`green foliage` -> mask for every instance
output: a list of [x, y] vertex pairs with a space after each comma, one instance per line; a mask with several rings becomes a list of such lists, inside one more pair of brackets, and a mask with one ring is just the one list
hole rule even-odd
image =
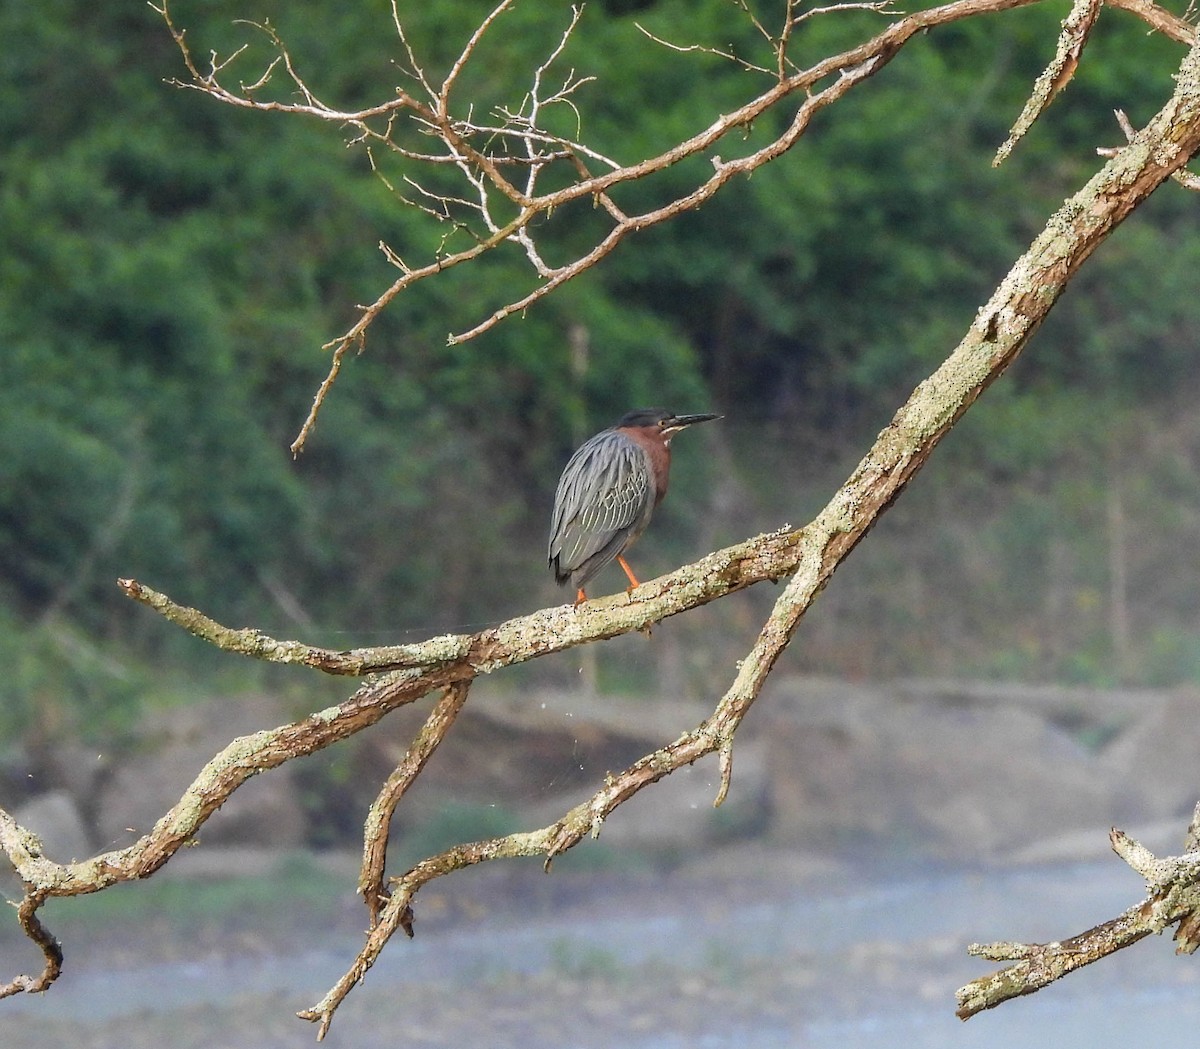
[[135, 926], [141, 935], [157, 934], [180, 938], [227, 935], [232, 931], [266, 927], [277, 922], [282, 926], [299, 911], [312, 924], [335, 923], [345, 890], [344, 879], [315, 863], [309, 854], [282, 855], [269, 872], [240, 874], [232, 870], [223, 877], [156, 877], [138, 885], [138, 892], [119, 885], [86, 901], [79, 897], [54, 899], [48, 903], [49, 914], [64, 938], [103, 933], [118, 934]]
[[[727, 189], [703, 210], [633, 239], [600, 267], [469, 345], [445, 342], [532, 283], [516, 247], [413, 289], [375, 325], [365, 355], [348, 359], [304, 457], [293, 463], [286, 451], [329, 361], [319, 348], [396, 277], [376, 243], [425, 259], [447, 232], [401, 202], [331, 125], [235, 110], [163, 82], [185, 72], [166, 30], [151, 8], [54, 1], [0, 9], [0, 37], [13, 42], [0, 75], [0, 385], [0, 613], [16, 671], [3, 688], [2, 732], [27, 730], [47, 694], [68, 708], [65, 724], [120, 723], [135, 686], [94, 669], [90, 652], [118, 661], [161, 658], [174, 630], [118, 596], [112, 579], [133, 575], [226, 621], [343, 645], [498, 619], [559, 596], [543, 573], [545, 521], [556, 476], [575, 442], [637, 404], [726, 412], [720, 447], [736, 450], [736, 463], [682, 452], [665, 526], [647, 539], [659, 567], [694, 552], [692, 540], [775, 526], [812, 503], [968, 324], [975, 309], [1054, 207], [1095, 167], [1094, 145], [1115, 141], [1114, 104], [1143, 121], [1165, 95], [1178, 50], [1119, 12], [1104, 12], [1077, 78], [999, 172], [989, 162], [1052, 48], [1061, 9], [1040, 8], [948, 27], [910, 45], [876, 79], [821, 115], [792, 154]], [[947, 527], [882, 532], [873, 564], [892, 581], [914, 570], [946, 580], [915, 621], [898, 588], [850, 580], [845, 601], [877, 633], [897, 622], [966, 621], [980, 640], [954, 649], [964, 661], [1097, 678], [1115, 671], [1106, 653], [1109, 551], [1100, 508], [1117, 474], [1142, 518], [1168, 522], [1164, 550], [1193, 536], [1189, 430], [1173, 423], [1176, 443], [1118, 455], [1110, 434], [1137, 432], [1147, 414], [1186, 420], [1186, 408], [1162, 394], [1193, 382], [1200, 246], [1194, 201], [1165, 190], [1096, 256], [1020, 366], [963, 422], [928, 489]], [[759, 91], [768, 80], [713, 55], [663, 50], [633, 23], [681, 44], [712, 44], [763, 63], [764, 43], [733, 3], [590, 4], [561, 64], [598, 79], [578, 95], [585, 139], [624, 162], [668, 146]], [[179, 1], [171, 7], [199, 58], [248, 46], [235, 69], [252, 81], [273, 55], [267, 33], [234, 19], [271, 23], [321, 98], [348, 107], [389, 97], [400, 50], [385, 3], [312, 9], [274, 0]], [[568, 11], [524, 2], [502, 17], [459, 86], [460, 104], [519, 106], [530, 68], [560, 39]], [[1188, 653], [1187, 584], [1163, 556], [1139, 560], [1134, 661], [1144, 677], [1197, 673]], [[490, 1], [399, 5], [432, 80], [439, 81]], [[804, 22], [797, 46], [810, 58], [859, 41], [884, 24], [876, 15], [847, 11]], [[706, 171], [702, 158], [617, 193], [627, 211], [655, 207]], [[602, 218], [581, 203], [547, 231], [551, 259], [579, 251]], [[1021, 639], [1044, 637], [1053, 576], [1074, 611], [1054, 653]], [[881, 657], [871, 670], [920, 668], [929, 646], [908, 640], [905, 661]], [[780, 111], [746, 132], [746, 149], [768, 140], [793, 113]], [[401, 157], [375, 156], [393, 187], [411, 170]], [[843, 658], [815, 645], [812, 659], [846, 670]], [[551, 117], [574, 134], [576, 113], [564, 105]], [[1015, 634], [989, 629], [1000, 605]]]
[[69, 622], [49, 620], [26, 628], [7, 608], [0, 608], [0, 657], [6, 670], [0, 685], [0, 752], [10, 743], [31, 734], [45, 739], [61, 735], [73, 738], [110, 738], [126, 729], [151, 683], [150, 674], [134, 661], [106, 653], [94, 639]]
[[436, 854], [461, 843], [501, 836], [517, 831], [521, 825], [516, 813], [493, 804], [476, 804], [450, 801], [443, 804], [437, 814], [410, 833], [397, 840], [397, 864], [402, 866]]

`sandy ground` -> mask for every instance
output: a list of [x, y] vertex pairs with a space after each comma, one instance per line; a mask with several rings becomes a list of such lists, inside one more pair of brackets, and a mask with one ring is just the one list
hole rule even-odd
[[[873, 871], [856, 864], [737, 849], [670, 873], [557, 873], [548, 877], [533, 868], [490, 871], [460, 883], [456, 895], [418, 898], [417, 940], [395, 942], [340, 1009], [325, 1044], [336, 1049], [461, 1046], [525, 1049], [649, 1049], [802, 1046], [828, 1047], [883, 1046], [970, 1049], [1118, 1046], [1123, 1029], [1155, 1047], [1193, 1046], [1200, 1015], [1200, 970], [1193, 959], [1176, 959], [1166, 938], [1147, 941], [1058, 985], [963, 1024], [954, 1017], [953, 989], [989, 969], [963, 950], [971, 940], [1060, 938], [1106, 919], [1140, 898], [1139, 880], [1115, 860], [996, 870], [931, 869], [921, 863]], [[0, 1002], [0, 1045], [17, 1049], [159, 1049], [266, 1049], [312, 1045], [316, 1030], [294, 1014], [318, 1001], [354, 955], [362, 923], [361, 904], [348, 895], [345, 905], [314, 924], [301, 910], [265, 925], [248, 914], [174, 938], [153, 918], [68, 943], [68, 968], [49, 994]], [[5, 967], [33, 965], [33, 952], [6, 933], [0, 945]]]

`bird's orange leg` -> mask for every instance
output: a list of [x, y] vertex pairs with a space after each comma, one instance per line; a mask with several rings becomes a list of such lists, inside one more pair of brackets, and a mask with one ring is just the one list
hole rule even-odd
[[640, 585], [640, 584], [630, 567], [621, 554], [618, 554], [616, 559], [624, 571], [630, 581], [630, 585], [627, 589], [627, 594]]
[[578, 588], [576, 598], [574, 602], [573, 607], [577, 608], [586, 601], [586, 593], [582, 588]]

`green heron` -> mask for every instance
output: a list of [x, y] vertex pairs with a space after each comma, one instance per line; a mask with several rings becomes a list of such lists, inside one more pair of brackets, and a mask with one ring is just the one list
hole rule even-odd
[[576, 606], [586, 600], [584, 585], [615, 559], [620, 564], [633, 588], [640, 584], [622, 555], [642, 534], [667, 491], [670, 462], [670, 441], [676, 433], [693, 424], [722, 418], [714, 414], [677, 415], [661, 408], [630, 410], [616, 425], [593, 436], [576, 451], [563, 471], [556, 491], [547, 558], [560, 586], [569, 582], [577, 588]]

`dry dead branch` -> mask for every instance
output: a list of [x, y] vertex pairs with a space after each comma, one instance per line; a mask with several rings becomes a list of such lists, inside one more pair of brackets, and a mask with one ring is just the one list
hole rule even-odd
[[1197, 946], [1196, 931], [1200, 916], [1200, 852], [1196, 851], [1200, 804], [1185, 838], [1183, 855], [1161, 859], [1123, 832], [1114, 828], [1110, 833], [1111, 847], [1125, 862], [1147, 880], [1147, 897], [1112, 919], [1067, 939], [1041, 944], [1005, 942], [969, 945], [968, 953], [986, 960], [1015, 962], [1005, 968], [967, 984], [956, 992], [958, 1004], [957, 1016], [964, 1020], [1013, 998], [1033, 993], [1071, 972], [1102, 959], [1176, 923], [1177, 954], [1192, 954]]
[[[159, 10], [180, 51], [189, 79], [176, 82], [233, 106], [319, 118], [351, 129], [353, 141], [385, 149], [429, 168], [452, 167], [460, 173], [466, 188], [455, 195], [429, 189], [418, 177], [405, 176], [412, 193], [402, 198], [470, 236], [467, 247], [442, 251], [425, 264], [403, 267], [399, 278], [361, 311], [356, 323], [321, 347], [332, 354], [329, 370], [291, 447], [294, 456], [302, 450], [350, 349], [361, 351], [370, 325], [401, 293], [416, 284], [513, 242], [528, 258], [536, 281], [529, 290], [496, 307], [490, 315], [448, 337], [451, 344], [469, 341], [529, 307], [604, 259], [629, 236], [699, 207], [736, 176], [747, 175], [790, 150], [806, 132], [814, 115], [878, 72], [917, 34], [966, 18], [1013, 9], [1038, 0], [959, 0], [901, 17], [866, 42], [807, 68], [797, 68], [788, 54], [794, 30], [805, 19], [851, 7], [890, 14], [888, 3], [865, 2], [799, 11], [793, 0], [786, 4], [778, 31], [771, 31], [746, 8], [746, 13], [772, 52], [774, 69], [709, 45], [674, 45], [642, 29], [653, 42], [676, 51], [703, 51], [771, 77], [768, 88], [702, 130], [658, 155], [624, 163], [594, 150], [580, 139], [555, 135], [540, 123], [543, 112], [556, 105], [570, 105], [580, 126], [583, 120], [574, 96], [592, 78], [567, 72], [556, 89], [545, 84], [580, 22], [581, 8], [572, 7], [561, 37], [533, 73], [521, 103], [494, 113], [499, 122], [478, 119], [470, 106], [460, 115], [451, 106], [453, 89], [513, 0], [500, 2], [471, 34], [440, 84], [435, 84], [409, 41], [394, 3], [392, 19], [406, 59], [402, 69], [419, 90], [395, 89], [394, 96], [374, 106], [349, 112], [324, 104], [302, 78], [284, 44], [269, 25], [258, 26], [278, 53], [250, 86], [229, 87], [224, 83], [243, 50], [200, 64], [164, 0]], [[608, 232], [571, 260], [548, 262], [534, 232], [536, 219], [549, 219], [567, 203], [585, 198], [599, 201], [613, 220]], [[1000, 160], [1071, 76], [1101, 0], [1079, 0], [1065, 23], [1057, 54], [999, 155]], [[705, 180], [640, 214], [627, 214], [612, 197], [625, 184], [649, 179], [696, 155], [710, 157], [712, 172]], [[805, 99], [785, 131], [748, 152], [737, 138], [764, 114], [796, 96]], [[1147, 0], [1120, 0], [1119, 5], [1176, 39], [1191, 39], [1191, 27]], [[567, 162], [576, 176], [568, 185], [545, 193], [537, 192], [538, 177], [547, 166]], [[258, 98], [280, 67], [303, 101]], [[527, 171], [519, 185], [503, 173], [518, 158]], [[588, 161], [607, 169], [593, 175]]]
[[1056, 53], [1051, 63], [1036, 81], [1031, 96], [1005, 142], [1001, 145], [993, 161], [993, 166], [999, 166], [1010, 154], [1016, 144], [1074, 75], [1084, 48], [1101, 9], [1101, 0], [1075, 0], [1071, 11], [1063, 23]]

